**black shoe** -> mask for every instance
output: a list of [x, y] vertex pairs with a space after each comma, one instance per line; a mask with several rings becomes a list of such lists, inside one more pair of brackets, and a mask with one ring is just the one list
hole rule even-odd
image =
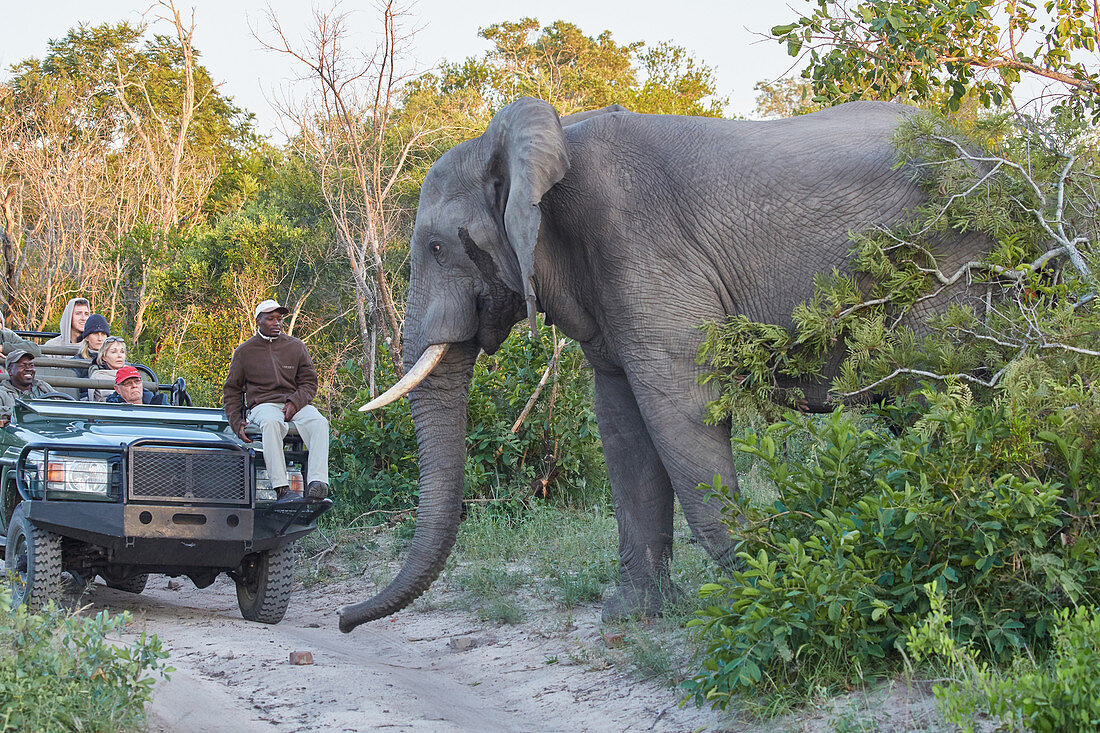
[[306, 493], [306, 498], [311, 501], [321, 501], [328, 497], [329, 489], [329, 485], [326, 483], [318, 481], [309, 482]]
[[301, 497], [297, 494], [291, 491], [289, 486], [283, 486], [279, 487], [276, 487], [276, 503], [279, 504], [295, 503], [301, 501]]

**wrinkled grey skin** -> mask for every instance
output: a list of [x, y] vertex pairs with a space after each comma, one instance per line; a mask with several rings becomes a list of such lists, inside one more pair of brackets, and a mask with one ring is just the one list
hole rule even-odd
[[[604, 606], [605, 620], [635, 613], [657, 614], [673, 592], [669, 579], [674, 495], [680, 501], [695, 538], [719, 562], [730, 565], [733, 544], [716, 502], [707, 502], [697, 486], [720, 474], [727, 485], [736, 485], [729, 426], [703, 424], [704, 405], [716, 395], [697, 383], [701, 322], [743, 313], [754, 321], [790, 325], [792, 308], [812, 295], [814, 273], [848, 269], [849, 233], [873, 222], [892, 223], [925, 198], [907, 170], [896, 170], [891, 137], [898, 123], [913, 108], [883, 103], [852, 103], [793, 119], [763, 122], [646, 115], [608, 109], [559, 120], [553, 108], [538, 100], [520, 99], [499, 112], [483, 135], [453, 148], [432, 167], [423, 186], [412, 245], [410, 293], [406, 315], [405, 358], [410, 366], [429, 344], [452, 344], [441, 365], [409, 396], [419, 444], [421, 483], [418, 524], [409, 557], [396, 579], [376, 596], [340, 612], [343, 631], [402, 609], [422, 593], [441, 571], [456, 537], [462, 506], [467, 390], [478, 351], [494, 352], [527, 310], [524, 294], [563, 332], [580, 343], [595, 372], [595, 406], [611, 483], [619, 530], [621, 585]], [[954, 238], [941, 244], [945, 272], [981, 251], [986, 243], [978, 238]], [[827, 383], [803, 385], [812, 407], [825, 407]]]

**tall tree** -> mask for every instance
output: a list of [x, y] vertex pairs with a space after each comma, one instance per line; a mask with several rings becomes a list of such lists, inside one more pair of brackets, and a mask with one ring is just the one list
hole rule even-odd
[[[173, 228], [192, 226], [203, 218], [202, 206], [219, 167], [236, 156], [251, 138], [250, 118], [219, 93], [192, 46], [195, 22], [185, 23], [171, 2], [163, 2], [158, 22], [171, 24], [174, 34], [146, 36], [146, 28], [126, 23], [76, 27], [59, 41], [51, 41], [46, 56], [18, 63], [0, 95], [0, 190], [5, 205], [3, 294], [24, 312], [26, 321], [43, 325], [71, 291], [100, 293], [114, 308], [125, 301], [137, 337], [143, 329], [151, 269], [166, 255], [164, 233]], [[131, 231], [148, 222], [160, 233], [137, 248], [115, 247]], [[23, 270], [33, 267], [40, 287], [32, 289], [16, 287]]]
[[771, 119], [788, 117], [808, 113], [821, 108], [822, 104], [814, 102], [813, 87], [808, 80], [797, 78], [782, 78], [774, 81], [759, 82], [753, 86], [757, 92], [755, 112], [760, 118]]
[[439, 75], [426, 75], [410, 86], [406, 109], [434, 109], [481, 128], [496, 110], [520, 96], [531, 96], [549, 101], [563, 115], [617, 103], [639, 112], [720, 116], [726, 100], [716, 97], [717, 81], [712, 68], [694, 59], [681, 47], [665, 42], [649, 48], [639, 41], [620, 45], [607, 30], [594, 37], [585, 35], [577, 25], [559, 20], [541, 28], [537, 19], [527, 18], [490, 25], [480, 30], [479, 35], [494, 44], [481, 58], [469, 57], [460, 63], [444, 62]]
[[1025, 77], [1043, 82], [1058, 105], [1100, 120], [1100, 72], [1098, 55], [1100, 31], [1100, 4], [1094, 0], [1045, 0], [1040, 7], [1030, 0], [970, 0], [964, 3], [947, 0], [805, 0], [815, 8], [792, 23], [772, 27], [773, 38], [786, 45], [791, 56], [807, 55], [809, 64], [803, 76], [812, 81], [818, 101], [830, 103], [860, 98], [895, 99], [922, 103], [940, 98], [948, 111], [956, 111], [969, 93], [987, 108], [1012, 104], [1014, 90]]
[[272, 39], [259, 38], [267, 49], [293, 57], [307, 72], [308, 94], [303, 100], [281, 104], [281, 111], [291, 124], [291, 144], [296, 154], [313, 165], [321, 177], [321, 192], [335, 228], [339, 249], [350, 266], [366, 376], [374, 395], [375, 361], [380, 330], [387, 343], [397, 372], [402, 374], [401, 351], [402, 320], [385, 263], [402, 213], [396, 194], [408, 172], [408, 158], [427, 142], [430, 130], [425, 122], [407, 115], [401, 125], [394, 119], [404, 85], [414, 74], [401, 66], [410, 36], [403, 24], [406, 13], [396, 0], [387, 0], [380, 7], [381, 40], [372, 51], [361, 56], [350, 46], [351, 14], [316, 8], [311, 38], [300, 46], [292, 43], [274, 12], [269, 15]]

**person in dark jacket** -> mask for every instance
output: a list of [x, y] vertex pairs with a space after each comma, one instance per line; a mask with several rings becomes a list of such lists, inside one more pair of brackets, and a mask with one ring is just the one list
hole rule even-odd
[[[74, 358], [89, 359], [94, 359], [106, 338], [111, 335], [110, 327], [105, 317], [99, 314], [93, 314], [88, 317], [81, 334], [80, 348]], [[86, 372], [83, 376], [87, 376]]]
[[[100, 368], [97, 362], [98, 352], [104, 341], [111, 335], [109, 324], [101, 314], [91, 314], [85, 323], [81, 336], [79, 352], [70, 358], [91, 360], [92, 364], [88, 367], [74, 367], [73, 371], [76, 377], [83, 378], [88, 378], [91, 370], [96, 370]], [[85, 388], [79, 390], [79, 399], [85, 401], [89, 400], [89, 391]]]
[[117, 403], [156, 405], [166, 405], [165, 395], [161, 393], [156, 393], [144, 388], [140, 373], [135, 367], [127, 365], [117, 370], [115, 377], [115, 393], [106, 398], [104, 402], [119, 404]]
[[54, 393], [54, 388], [42, 380], [37, 378], [34, 363], [34, 355], [26, 350], [20, 348], [10, 351], [4, 359], [9, 378], [0, 383], [0, 428], [8, 424], [17, 399], [34, 399]]
[[283, 449], [283, 441], [291, 424], [297, 428], [309, 453], [306, 480], [305, 499], [316, 500], [326, 499], [329, 490], [328, 473], [329, 423], [311, 403], [317, 391], [317, 376], [310, 356], [303, 342], [282, 332], [283, 318], [289, 311], [274, 300], [264, 300], [254, 311], [257, 334], [235, 348], [223, 390], [223, 404], [226, 416], [234, 433], [247, 444], [253, 442], [245, 433], [246, 425], [255, 425], [261, 429], [264, 459], [270, 479], [280, 499], [288, 498], [290, 490]]

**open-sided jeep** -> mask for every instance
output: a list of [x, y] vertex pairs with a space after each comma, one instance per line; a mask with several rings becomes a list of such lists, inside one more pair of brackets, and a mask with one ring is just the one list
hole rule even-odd
[[[161, 406], [78, 401], [62, 391], [43, 399], [18, 400], [6, 426], [0, 429], [0, 542], [15, 601], [36, 609], [62, 593], [65, 572], [78, 581], [91, 581], [98, 574], [109, 587], [140, 594], [152, 573], [189, 577], [200, 589], [208, 586], [223, 572], [235, 581], [242, 617], [262, 623], [278, 623], [286, 611], [292, 587], [292, 542], [316, 528], [316, 519], [332, 502], [277, 501], [266, 475], [258, 434], [252, 445], [236, 438], [221, 410], [191, 406], [183, 381], [164, 385], [145, 367], [146, 387], [169, 394], [168, 404]], [[81, 366], [80, 360], [60, 361], [55, 348], [52, 356], [40, 357], [39, 377], [58, 389], [111, 388], [114, 384], [73, 376], [67, 365]], [[292, 480], [299, 485], [309, 457], [293, 431], [285, 446]]]

